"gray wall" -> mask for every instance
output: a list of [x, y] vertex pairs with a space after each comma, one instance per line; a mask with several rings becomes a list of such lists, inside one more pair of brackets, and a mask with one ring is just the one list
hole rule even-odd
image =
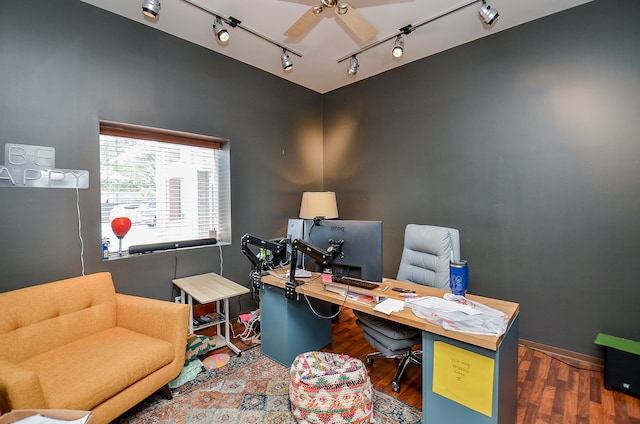
[[640, 250], [640, 72], [640, 3], [635, 1], [595, 2], [462, 46], [347, 87], [323, 96], [325, 161], [325, 188], [337, 191], [341, 218], [380, 219], [385, 223], [384, 275], [395, 275], [399, 264], [404, 226], [412, 222], [456, 227], [461, 233], [462, 257], [470, 262], [470, 292], [517, 302], [521, 305], [520, 338], [595, 356], [603, 354], [592, 342], [599, 331], [640, 341], [640, 261], [636, 258]]
[[[79, 191], [87, 272], [112, 271], [118, 291], [169, 300], [172, 277], [220, 270], [218, 248], [195, 249], [106, 262], [100, 261], [98, 119], [105, 119], [231, 138], [233, 245], [223, 247], [224, 275], [245, 285], [250, 264], [239, 252], [239, 239], [245, 231], [266, 238], [285, 234], [286, 219], [296, 215], [302, 190], [332, 189], [337, 192], [341, 219], [383, 219], [385, 227], [384, 275], [396, 275], [405, 224], [412, 222], [454, 226], [461, 230], [462, 254], [470, 262], [470, 291], [521, 303], [521, 338], [591, 355], [602, 355], [592, 342], [599, 330], [640, 341], [639, 273], [640, 227], [634, 222], [640, 211], [640, 33], [636, 21], [640, 8], [636, 1], [594, 2], [451, 50], [321, 96], [244, 64], [77, 1], [0, 1], [0, 142], [54, 146], [58, 167], [90, 170], [90, 189]], [[0, 292], [81, 274], [75, 190], [2, 188], [0, 192]], [[255, 307], [246, 295], [232, 312]]]
[[[321, 100], [318, 94], [274, 76], [150, 28], [77, 1], [4, 1], [0, 2], [0, 162], [4, 164], [4, 144], [13, 143], [48, 146], [56, 148], [56, 167], [90, 170], [90, 189], [79, 191], [86, 272], [112, 271], [117, 291], [169, 300], [172, 296], [172, 278], [220, 270], [220, 251], [215, 247], [161, 253], [115, 261], [101, 262], [98, 121], [104, 119], [223, 137], [231, 140], [233, 245], [222, 247], [224, 275], [246, 286], [251, 263], [240, 253], [239, 238], [246, 232], [267, 238], [285, 235], [287, 218], [297, 215], [302, 190], [321, 188], [322, 163], [299, 149], [300, 134], [305, 133], [305, 144], [321, 152]], [[2, 219], [0, 226], [0, 292], [81, 274], [81, 270], [75, 190], [69, 189], [0, 188]], [[244, 313], [256, 306], [247, 295], [241, 300]], [[233, 301], [233, 313], [240, 307]]]

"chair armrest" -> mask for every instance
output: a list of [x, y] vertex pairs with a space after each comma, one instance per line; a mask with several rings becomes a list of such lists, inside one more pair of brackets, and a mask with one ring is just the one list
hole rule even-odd
[[180, 363], [179, 372], [185, 360], [186, 342], [189, 330], [190, 309], [188, 305], [116, 293], [116, 300], [117, 307], [116, 326], [125, 328], [159, 339], [167, 341], [174, 344], [176, 356], [173, 363]]
[[4, 360], [0, 360], [0, 410], [3, 414], [9, 412], [13, 409], [43, 409], [48, 407], [41, 387], [39, 379], [35, 372]]

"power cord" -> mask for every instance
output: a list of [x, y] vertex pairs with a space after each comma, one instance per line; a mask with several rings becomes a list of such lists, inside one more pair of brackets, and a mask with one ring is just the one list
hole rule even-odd
[[174, 249], [174, 275], [173, 279], [177, 279], [178, 260], [178, 249]]
[[261, 279], [262, 275], [259, 271], [254, 269], [254, 270], [250, 271], [249, 275], [250, 287], [253, 300], [257, 303], [260, 299], [260, 293]]
[[223, 276], [223, 255], [222, 246], [219, 244], [218, 244], [220, 260], [220, 271], [219, 275], [222, 276]]
[[251, 312], [250, 316], [246, 322], [239, 317], [240, 322], [245, 326], [245, 330], [241, 334], [237, 336], [244, 342], [251, 341], [255, 343], [259, 339], [260, 333], [258, 332], [260, 325], [260, 309]]
[[[313, 314], [320, 318], [327, 319], [332, 319], [338, 316], [342, 310], [346, 302], [348, 294], [349, 293], [348, 288], [343, 299], [343, 303], [339, 307], [337, 312], [329, 316], [325, 316], [316, 311], [311, 304], [308, 296], [304, 292], [304, 285], [313, 283], [322, 278], [322, 276], [318, 275], [310, 280], [304, 284], [298, 286], [309, 307]], [[278, 279], [283, 280], [289, 281], [290, 280], [283, 275], [285, 274], [272, 273], [271, 275]]]
[[[591, 368], [581, 367], [574, 364], [566, 360], [561, 359], [555, 354], [550, 353], [544, 350], [536, 348], [522, 344], [519, 344], [519, 346], [538, 352], [550, 358], [566, 365], [574, 369], [584, 371], [590, 371], [598, 373], [604, 373], [604, 370]], [[578, 359], [574, 361], [579, 361]]]
[[80, 242], [81, 248], [80, 252], [81, 270], [82, 276], [86, 275], [85, 274], [84, 251], [84, 243], [81, 232], [82, 232], [82, 224], [80, 211], [79, 198], [79, 190], [77, 185], [75, 189], [76, 191], [76, 204], [78, 223], [78, 234]]
[[[325, 316], [321, 314], [314, 310], [313, 306], [312, 306], [308, 297], [304, 292], [303, 285], [300, 285], [300, 289], [309, 307], [313, 314], [320, 318], [327, 319], [332, 319], [338, 316], [341, 312], [346, 302], [348, 294], [348, 289], [344, 297], [343, 302], [339, 307], [336, 313], [329, 316]], [[309, 283], [316, 281], [317, 279], [322, 277], [317, 277], [312, 280]]]

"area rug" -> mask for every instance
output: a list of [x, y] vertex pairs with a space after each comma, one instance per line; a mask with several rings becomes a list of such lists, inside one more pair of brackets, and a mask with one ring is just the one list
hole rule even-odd
[[[182, 386], [172, 390], [173, 400], [168, 400], [158, 395], [153, 395], [114, 422], [122, 424], [244, 424], [292, 424], [296, 422], [291, 413], [288, 393], [289, 385], [289, 369], [263, 355], [259, 346], [243, 352], [241, 356], [233, 356], [227, 365], [208, 371], [203, 371], [197, 375], [196, 379]], [[376, 424], [416, 424], [421, 422], [421, 411], [377, 390], [374, 390], [374, 418]]]

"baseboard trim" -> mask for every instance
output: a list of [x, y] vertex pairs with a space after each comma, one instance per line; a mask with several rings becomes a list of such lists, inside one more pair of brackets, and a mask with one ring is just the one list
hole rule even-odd
[[523, 339], [519, 339], [519, 344], [526, 347], [544, 352], [550, 354], [570, 359], [591, 365], [600, 371], [604, 369], [604, 361], [602, 358], [590, 356], [567, 350]]

